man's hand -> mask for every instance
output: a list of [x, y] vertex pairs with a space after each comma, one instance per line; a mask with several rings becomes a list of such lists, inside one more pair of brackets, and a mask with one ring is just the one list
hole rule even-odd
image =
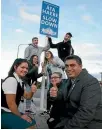
[[51, 37], [48, 37], [48, 40], [51, 44], [52, 42], [52, 41]]
[[22, 115], [21, 118], [25, 120], [26, 120], [26, 121], [31, 123], [32, 122], [31, 118], [26, 115]]
[[57, 97], [58, 88], [56, 87], [52, 87], [50, 90], [50, 97]]
[[34, 94], [37, 90], [37, 86], [35, 84], [35, 82], [34, 82], [31, 87], [31, 90]]

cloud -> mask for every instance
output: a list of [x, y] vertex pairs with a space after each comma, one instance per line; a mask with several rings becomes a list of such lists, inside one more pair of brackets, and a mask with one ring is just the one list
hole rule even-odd
[[81, 19], [85, 22], [89, 24], [92, 24], [90, 25], [97, 29], [100, 30], [101, 28], [101, 24], [94, 20], [92, 16], [89, 14], [85, 14], [81, 16]]
[[89, 23], [93, 21], [92, 16], [88, 14], [83, 15], [81, 17], [83, 21], [84, 19], [84, 21]]
[[39, 23], [40, 21], [40, 17], [39, 16], [35, 14], [31, 14], [27, 12], [26, 12], [24, 8], [20, 8], [20, 17], [24, 20], [31, 21], [32, 22]]
[[21, 6], [24, 7], [25, 10], [29, 11], [33, 12], [32, 11], [36, 13], [41, 13], [41, 6], [30, 6], [24, 5], [26, 6]]
[[75, 43], [74, 42], [73, 47], [75, 50], [75, 54], [81, 57], [83, 62], [83, 67], [87, 68], [88, 69], [90, 73], [98, 73], [102, 71], [102, 50], [101, 52], [102, 48], [102, 44], [98, 44], [86, 43]]
[[21, 29], [16, 29], [15, 31], [19, 33], [25, 32]]
[[[80, 56], [81, 53], [84, 57], [88, 58], [87, 57], [89, 58], [89, 56], [95, 56], [93, 57], [100, 56], [102, 55], [102, 50], [101, 52], [102, 46], [101, 44], [95, 44], [83, 42], [84, 43], [74, 43], [74, 47], [76, 51]], [[80, 50], [80, 48], [81, 48], [81, 49]]]

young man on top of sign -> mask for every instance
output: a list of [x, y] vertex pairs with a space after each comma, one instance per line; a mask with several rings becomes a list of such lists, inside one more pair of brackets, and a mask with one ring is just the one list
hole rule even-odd
[[44, 47], [38, 46], [38, 39], [39, 38], [35, 37], [33, 38], [32, 39], [32, 44], [28, 44], [30, 45], [25, 49], [24, 58], [28, 60], [30, 60], [31, 56], [33, 55], [37, 55], [38, 57], [38, 59], [40, 59], [41, 53], [44, 51], [46, 51], [50, 49], [50, 47], [49, 43]]
[[50, 47], [53, 48], [57, 48], [58, 52], [58, 54], [59, 58], [60, 58], [64, 61], [67, 56], [75, 54], [74, 53], [74, 49], [72, 48], [71, 41], [72, 34], [69, 32], [65, 34], [67, 35], [64, 36], [64, 40], [63, 41], [56, 44], [54, 44], [53, 45], [52, 40], [49, 36], [48, 40], [50, 44]]

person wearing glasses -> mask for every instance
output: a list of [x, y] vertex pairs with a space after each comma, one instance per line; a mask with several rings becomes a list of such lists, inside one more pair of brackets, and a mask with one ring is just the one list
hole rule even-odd
[[62, 74], [59, 72], [54, 72], [51, 76], [51, 80], [50, 78], [51, 83], [50, 83], [48, 92], [47, 97], [47, 106], [50, 107], [46, 109], [49, 109], [50, 118], [47, 120], [47, 123], [50, 129], [53, 129], [54, 128], [56, 124], [58, 124], [59, 121], [60, 123], [60, 117], [63, 116], [64, 112], [63, 113], [65, 106], [64, 107], [65, 104], [62, 99], [62, 102], [60, 99], [58, 102], [58, 100], [54, 102], [53, 101], [50, 97], [49, 92], [52, 87], [54, 87], [56, 89], [57, 87], [58, 91], [59, 91], [63, 89], [63, 87], [67, 87], [68, 83], [67, 85], [67, 80], [66, 79], [62, 79]]
[[64, 71], [63, 71], [65, 66], [63, 61], [58, 57], [53, 56], [52, 52], [51, 51], [47, 51], [46, 53], [45, 51], [45, 63], [43, 63], [47, 66], [44, 68], [46, 68], [47, 78], [47, 87], [48, 87], [50, 82], [50, 78], [52, 74], [52, 73], [56, 72], [60, 72], [62, 75], [62, 79], [66, 79], [66, 75], [65, 75]]
[[80, 57], [76, 55], [71, 55], [73, 56], [68, 56], [65, 60], [65, 69], [66, 73], [69, 78], [70, 79], [67, 79], [69, 83], [68, 83], [67, 87], [63, 87], [63, 88], [60, 92], [57, 87], [52, 87], [50, 90], [50, 97], [55, 101], [63, 100], [64, 104], [65, 102], [65, 107], [64, 112], [65, 110], [66, 115], [61, 117], [61, 122], [56, 125], [55, 128], [72, 129], [102, 129], [102, 95], [101, 88], [97, 79], [90, 74], [88, 72], [86, 69], [82, 68], [82, 61]]
[[28, 44], [30, 45], [25, 49], [24, 56], [24, 58], [28, 60], [29, 61], [32, 55], [37, 55], [40, 62], [40, 57], [42, 52], [49, 50], [50, 48], [49, 41], [48, 44], [44, 47], [38, 46], [38, 39], [39, 38], [35, 37], [33, 38], [32, 39], [32, 44]]
[[64, 39], [63, 41], [55, 44], [52, 43], [52, 39], [49, 37], [48, 36], [48, 40], [50, 44], [50, 48], [57, 48], [58, 52], [58, 55], [61, 60], [64, 61], [67, 56], [72, 55], [74, 54], [74, 50], [71, 44], [71, 40], [72, 34], [69, 32], [65, 34]]

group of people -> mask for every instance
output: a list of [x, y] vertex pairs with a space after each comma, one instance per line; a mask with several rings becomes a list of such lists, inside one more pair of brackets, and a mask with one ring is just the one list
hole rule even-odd
[[70, 129], [95, 129], [101, 129], [102, 127], [102, 88], [101, 88], [97, 79], [91, 75], [90, 75], [86, 69], [82, 69], [82, 61], [80, 57], [75, 55], [70, 56], [66, 57], [65, 62], [65, 70], [68, 77], [68, 79], [66, 79], [62, 80], [61, 75], [57, 73], [52, 74], [51, 77], [51, 85], [48, 94], [48, 101], [51, 106], [52, 106], [50, 111], [50, 117], [47, 122], [49, 126], [49, 128], [53, 128]]
[[[37, 90], [37, 78], [42, 77], [40, 76], [47, 75], [47, 90], [48, 88], [47, 97], [47, 109], [49, 112], [50, 117], [47, 121], [48, 127], [53, 129], [54, 128], [60, 128], [65, 129], [63, 128], [71, 129], [78, 128], [76, 129], [83, 128], [102, 128], [102, 97], [101, 88], [97, 79], [90, 75], [87, 70], [82, 68], [82, 61], [80, 57], [74, 54], [74, 50], [71, 44], [71, 40], [72, 34], [67, 32], [63, 41], [56, 44], [52, 44], [52, 39], [48, 36], [48, 43], [46, 47], [38, 47], [38, 38], [34, 37], [31, 44], [25, 49], [24, 59], [19, 58], [15, 60], [8, 74], [8, 77], [4, 79], [1, 89], [1, 127], [4, 128], [20, 129], [31, 128], [36, 128], [36, 121], [27, 115], [23, 113], [23, 114], [18, 111], [18, 107], [20, 103], [21, 98], [23, 97], [26, 99], [31, 99], [34, 94]], [[45, 59], [43, 64], [42, 62], [42, 69], [41, 73], [38, 73], [38, 69], [40, 65], [40, 56], [43, 51], [45, 51]], [[58, 57], [55, 57], [49, 49], [51, 48], [57, 48], [58, 52]], [[28, 92], [26, 89], [27, 84], [30, 86], [30, 90]], [[66, 71], [66, 76], [65, 74]], [[67, 79], [66, 77], [67, 74]]]

